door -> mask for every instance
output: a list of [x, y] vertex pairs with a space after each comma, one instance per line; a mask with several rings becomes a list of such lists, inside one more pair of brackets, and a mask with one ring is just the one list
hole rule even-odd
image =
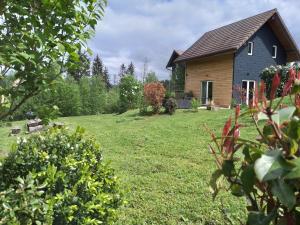
[[255, 81], [251, 80], [243, 80], [242, 83], [243, 95], [244, 99], [243, 97], [243, 103], [247, 104], [248, 105], [253, 101], [254, 95], [255, 85]]
[[212, 97], [213, 91], [213, 85], [212, 81], [202, 81], [201, 84], [201, 103], [202, 105], [206, 105], [210, 103], [208, 102], [211, 101], [213, 96]]

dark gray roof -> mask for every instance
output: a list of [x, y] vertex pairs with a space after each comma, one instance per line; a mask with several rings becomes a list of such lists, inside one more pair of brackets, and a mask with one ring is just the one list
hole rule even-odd
[[247, 40], [273, 16], [277, 13], [277, 9], [272, 9], [272, 10], [250, 17], [228, 25], [219, 28], [205, 33], [205, 34], [188, 49], [180, 56], [174, 61], [176, 62], [184, 61], [188, 60], [216, 54], [232, 50], [234, 51], [240, 48]]

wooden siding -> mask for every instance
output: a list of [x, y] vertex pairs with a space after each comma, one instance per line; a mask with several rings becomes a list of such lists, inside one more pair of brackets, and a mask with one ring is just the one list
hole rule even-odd
[[192, 91], [195, 97], [201, 99], [201, 81], [213, 81], [213, 98], [215, 105], [223, 106], [227, 107], [231, 105], [232, 95], [233, 69], [233, 54], [227, 54], [225, 55], [215, 56], [204, 59], [192, 61], [186, 63], [186, 73], [185, 92]]

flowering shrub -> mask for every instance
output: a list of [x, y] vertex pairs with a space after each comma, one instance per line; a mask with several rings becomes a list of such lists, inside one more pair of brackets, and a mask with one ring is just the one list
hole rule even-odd
[[277, 97], [282, 95], [283, 88], [285, 83], [288, 81], [289, 77], [289, 71], [292, 66], [295, 69], [293, 70], [298, 70], [299, 68], [299, 64], [295, 63], [293, 63], [285, 66], [278, 65], [280, 66], [271, 66], [269, 67], [264, 69], [260, 75], [261, 79], [265, 82], [266, 88], [266, 95], [269, 100], [270, 96], [270, 94], [269, 96], [271, 89], [272, 81], [274, 77], [277, 72], [280, 73], [281, 81], [279, 87], [277, 88], [276, 95]]
[[144, 89], [144, 94], [145, 100], [151, 107], [152, 105], [153, 113], [159, 113], [161, 107], [165, 96], [165, 89], [163, 85], [161, 83], [157, 82], [155, 82], [151, 83], [145, 84]]
[[137, 107], [138, 103], [141, 93], [141, 86], [139, 82], [131, 75], [127, 75], [123, 77], [122, 78], [119, 85], [120, 101], [120, 106], [119, 104], [120, 109], [120, 113], [126, 112], [129, 109], [133, 109]]
[[123, 202], [117, 179], [111, 169], [103, 163], [103, 159], [100, 148], [93, 139], [88, 139], [84, 138], [82, 129], [78, 128], [75, 133], [70, 134], [64, 129], [52, 129], [39, 135], [35, 135], [27, 139], [21, 139], [15, 148], [0, 166], [0, 224], [110, 224], [116, 220], [117, 210]]
[[[279, 224], [294, 225], [299, 224], [300, 218], [300, 195], [299, 191], [300, 187], [300, 150], [299, 146], [300, 142], [300, 73], [295, 68], [291, 68], [288, 73], [288, 79], [282, 88], [282, 96], [279, 100], [275, 100], [276, 95], [278, 90], [281, 85], [280, 73], [275, 73], [271, 83], [270, 94], [269, 92], [270, 100], [268, 103], [265, 95], [265, 84], [262, 80], [259, 90], [256, 88], [254, 100], [246, 111], [242, 113], [240, 111], [240, 105], [236, 107], [234, 120], [230, 117], [225, 124], [223, 130], [221, 137], [216, 137], [215, 133], [211, 133], [213, 142], [210, 146], [211, 153], [215, 156], [218, 169], [214, 173], [211, 179], [211, 186], [216, 194], [220, 188], [220, 179], [225, 177], [229, 184], [229, 188], [233, 195], [246, 198], [249, 205], [247, 208], [248, 212], [247, 224], [251, 225], [264, 224]], [[240, 131], [243, 127], [240, 118], [250, 116], [253, 122], [253, 127], [257, 130], [258, 136], [256, 140], [246, 140], [240, 137]], [[287, 94], [292, 101], [292, 106], [284, 108], [279, 107]], [[265, 121], [262, 125], [260, 121]]]

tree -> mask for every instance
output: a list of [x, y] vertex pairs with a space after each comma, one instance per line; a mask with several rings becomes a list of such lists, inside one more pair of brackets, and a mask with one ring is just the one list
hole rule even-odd
[[133, 63], [131, 62], [128, 66], [127, 71], [126, 69], [126, 74], [134, 76], [135, 74], [135, 67]]
[[72, 77], [77, 81], [78, 81], [84, 76], [90, 76], [90, 61], [88, 57], [87, 53], [82, 53], [80, 52], [78, 53], [79, 57], [79, 61], [77, 61], [71, 58], [69, 58], [69, 60], [72, 66], [68, 67], [67, 71], [68, 75]]
[[119, 75], [120, 81], [126, 74], [126, 66], [123, 64], [121, 64], [120, 68]]
[[158, 79], [155, 72], [152, 71], [150, 72], [146, 75], [145, 82], [146, 83], [150, 83], [159, 81], [158, 80]]
[[[4, 119], [11, 115], [23, 104], [32, 97], [52, 86], [55, 80], [66, 70], [81, 60], [78, 52], [87, 49], [86, 42], [92, 36], [98, 21], [100, 20], [104, 12], [104, 8], [107, 4], [106, 0], [87, 0], [83, 1], [79, 0], [71, 0], [41, 1], [33, 0], [19, 1], [8, 0], [0, 2], [0, 69], [0, 80], [4, 79], [10, 73], [14, 73], [14, 79], [9, 87], [0, 87], [0, 120]], [[50, 68], [55, 68], [55, 73], [50, 72]]]
[[105, 67], [103, 73], [103, 82], [104, 82], [107, 89], [111, 88], [110, 80], [109, 79], [109, 74], [108, 69], [109, 68]]
[[98, 54], [97, 54], [93, 62], [92, 69], [92, 76], [101, 76], [103, 73], [103, 63], [101, 59]]

